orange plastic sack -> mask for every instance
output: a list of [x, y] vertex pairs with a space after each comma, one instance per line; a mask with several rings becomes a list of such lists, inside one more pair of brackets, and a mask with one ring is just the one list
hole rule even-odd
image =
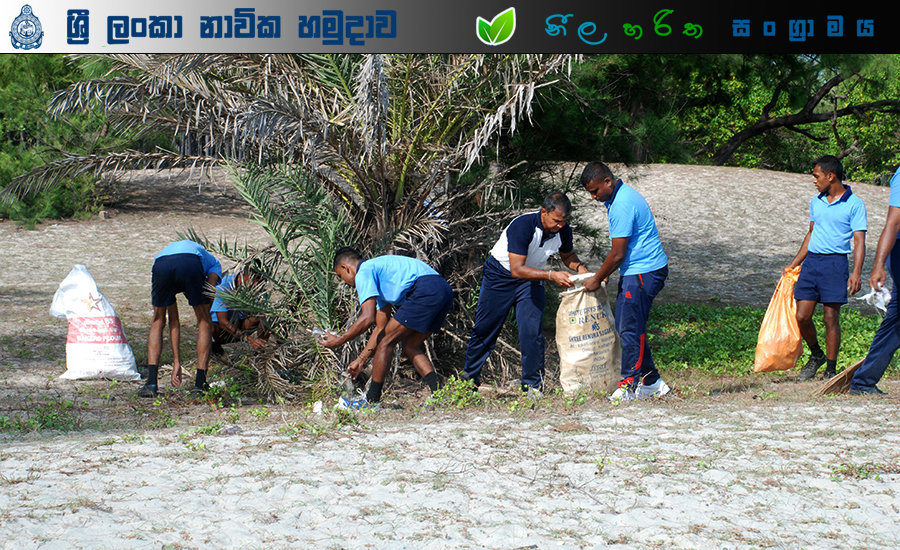
[[802, 340], [796, 317], [796, 303], [792, 292], [800, 272], [800, 265], [782, 276], [776, 288], [761, 324], [755, 356], [754, 372], [766, 372], [793, 369], [802, 352]]

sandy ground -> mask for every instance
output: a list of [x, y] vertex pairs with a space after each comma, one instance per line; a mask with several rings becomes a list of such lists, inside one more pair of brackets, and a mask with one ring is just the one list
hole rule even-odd
[[365, 419], [359, 427], [291, 438], [274, 425], [260, 426], [245, 420], [233, 435], [197, 435], [184, 429], [149, 432], [86, 433], [5, 443], [2, 453], [1, 534], [7, 548], [310, 547], [353, 548], [897, 548], [900, 480], [896, 402], [837, 399], [828, 402], [759, 404], [713, 401], [589, 407], [567, 413], [534, 411], [520, 413], [408, 414]]
[[[47, 315], [53, 292], [74, 263], [85, 263], [123, 319], [137, 355], [142, 355], [148, 315], [149, 267], [153, 254], [188, 226], [229, 238], [264, 239], [221, 183], [168, 182], [167, 205], [147, 205], [140, 195], [154, 175], [133, 182], [136, 195], [109, 219], [48, 224], [35, 231], [18, 230], [9, 222], [0, 223], [0, 307], [0, 418], [26, 418], [72, 429], [0, 430], [0, 548], [199, 548], [203, 547], [446, 548], [894, 548], [900, 546], [900, 448], [897, 407], [900, 384], [887, 380], [888, 398], [808, 398], [815, 383], [795, 384], [776, 374], [734, 380], [667, 377], [677, 392], [660, 401], [612, 405], [599, 395], [573, 401], [554, 394], [535, 404], [516, 397], [497, 398], [464, 411], [386, 408], [378, 413], [349, 417], [298, 406], [249, 404], [220, 407], [188, 400], [181, 389], [169, 391], [153, 402], [134, 398], [136, 384], [99, 381], [66, 382], [57, 378], [64, 367], [65, 323]], [[804, 235], [811, 184], [807, 175], [702, 167], [648, 166], [630, 175], [656, 212], [673, 273], [664, 293], [670, 299], [766, 305], [781, 266], [789, 262]], [[870, 257], [886, 211], [887, 189], [856, 185], [870, 210]], [[596, 221], [603, 228], [602, 205], [594, 204]], [[184, 345], [189, 347], [192, 324], [186, 323]]]

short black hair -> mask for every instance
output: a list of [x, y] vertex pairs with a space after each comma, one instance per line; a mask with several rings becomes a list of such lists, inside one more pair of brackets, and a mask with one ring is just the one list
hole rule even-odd
[[345, 246], [338, 249], [335, 254], [333, 264], [333, 269], [335, 269], [342, 263], [362, 260], [362, 255], [356, 248]]
[[586, 165], [582, 173], [580, 180], [582, 186], [585, 187], [593, 180], [598, 179], [602, 179], [608, 177], [612, 179], [614, 177], [612, 172], [608, 166], [602, 162], [598, 161], [594, 161]]
[[557, 191], [546, 196], [542, 204], [542, 208], [547, 212], [556, 211], [566, 218], [570, 217], [572, 209], [572, 205], [570, 199], [563, 193]]
[[814, 161], [813, 166], [819, 166], [823, 173], [833, 173], [839, 181], [843, 181], [844, 177], [844, 170], [841, 161], [836, 157], [832, 155], [824, 155]]
[[241, 274], [254, 280], [258, 280], [262, 278], [263, 268], [263, 264], [261, 258], [253, 258], [250, 262], [244, 265], [241, 271]]

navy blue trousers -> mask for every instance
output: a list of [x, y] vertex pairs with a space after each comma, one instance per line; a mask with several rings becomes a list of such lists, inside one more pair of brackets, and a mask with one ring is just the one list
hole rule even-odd
[[663, 287], [668, 274], [668, 266], [658, 270], [643, 274], [620, 276], [616, 301], [615, 326], [621, 340], [622, 348], [621, 379], [623, 384], [635, 385], [639, 379], [646, 385], [654, 384], [659, 378], [646, 337], [646, 327], [653, 300]]
[[900, 346], [900, 311], [898, 311], [898, 289], [896, 276], [900, 271], [900, 239], [898, 239], [891, 252], [888, 261], [889, 268], [894, 284], [891, 299], [887, 307], [886, 315], [876, 332], [864, 362], [855, 373], [851, 381], [851, 389], [872, 390], [885, 372], [895, 352]]
[[522, 360], [521, 385], [541, 388], [545, 370], [544, 358], [545, 342], [541, 328], [542, 315], [545, 304], [545, 291], [541, 282], [513, 278], [508, 271], [491, 256], [485, 263], [474, 325], [466, 351], [465, 375], [476, 383], [480, 384], [480, 373], [495, 344], [510, 309], [515, 306]]

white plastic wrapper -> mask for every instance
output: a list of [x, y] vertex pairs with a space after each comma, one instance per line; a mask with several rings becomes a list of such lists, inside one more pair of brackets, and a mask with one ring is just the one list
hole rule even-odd
[[882, 286], [877, 289], [871, 289], [869, 293], [856, 299], [863, 301], [877, 309], [882, 315], [886, 314], [887, 307], [891, 299], [891, 292], [885, 287]]
[[66, 372], [60, 376], [65, 379], [110, 379], [128, 381], [140, 380], [132, 350], [128, 342], [121, 322], [114, 309], [103, 295], [85, 266], [80, 264], [74, 266], [70, 273], [61, 283], [54, 297], [50, 310], [51, 315], [68, 320], [69, 324], [66, 347]]

